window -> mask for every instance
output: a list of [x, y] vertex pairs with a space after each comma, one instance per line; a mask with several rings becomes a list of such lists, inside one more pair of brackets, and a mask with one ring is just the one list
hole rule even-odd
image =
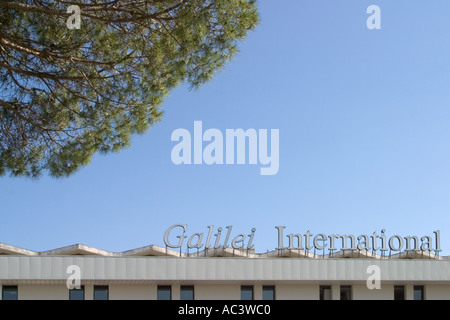
[[263, 286], [262, 291], [262, 299], [265, 300], [275, 300], [275, 287], [273, 286]]
[[331, 300], [331, 286], [327, 285], [323, 285], [325, 286], [320, 286], [320, 300]]
[[424, 286], [420, 285], [415, 285], [414, 288], [414, 300], [424, 300]]
[[180, 300], [194, 300], [194, 286], [181, 286], [180, 289]]
[[3, 286], [2, 289], [2, 299], [5, 300], [18, 300], [18, 287], [16, 286]]
[[157, 289], [157, 300], [170, 300], [172, 299], [171, 292], [171, 286], [158, 286]]
[[241, 300], [253, 300], [253, 286], [241, 286]]
[[347, 286], [348, 285], [344, 286], [340, 286], [340, 300], [350, 300], [352, 299], [352, 295], [351, 286]]
[[394, 300], [405, 300], [405, 287], [402, 285], [398, 285], [394, 286]]
[[108, 300], [109, 298], [109, 290], [108, 286], [99, 285], [95, 285], [94, 288], [94, 300]]
[[84, 286], [82, 286], [78, 289], [74, 288], [75, 289], [69, 289], [69, 300], [84, 300], [85, 296], [84, 291]]

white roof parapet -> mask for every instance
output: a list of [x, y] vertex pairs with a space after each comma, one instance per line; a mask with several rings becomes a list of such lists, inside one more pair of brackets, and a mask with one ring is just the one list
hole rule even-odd
[[43, 256], [56, 255], [90, 255], [109, 256], [113, 256], [117, 255], [111, 252], [99, 249], [81, 244], [75, 244], [73, 245], [67, 246], [51, 250], [41, 252], [38, 254]]
[[265, 253], [264, 253], [260, 255], [265, 258], [278, 257], [287, 257], [306, 258], [315, 258], [322, 257], [322, 255], [311, 253], [307, 251], [299, 249], [277, 249], [275, 250], [269, 251]]
[[428, 251], [414, 250], [407, 250], [402, 252], [401, 252], [391, 256], [391, 258], [398, 259], [429, 259], [442, 260], [442, 257], [439, 256]]
[[387, 253], [380, 255], [368, 250], [358, 250], [346, 249], [327, 254], [320, 254], [298, 249], [277, 249], [263, 253], [255, 253], [255, 249], [236, 249], [228, 247], [211, 248], [196, 252], [186, 253], [155, 245], [149, 245], [121, 252], [112, 252], [95, 248], [81, 244], [76, 244], [55, 249], [39, 252], [26, 249], [2, 243], [0, 243], [0, 255], [50, 256], [59, 255], [83, 255], [113, 257], [127, 257], [150, 256], [191, 258], [202, 257], [220, 257], [265, 258], [295, 258], [318, 259], [339, 259], [343, 258], [366, 259], [420, 259], [443, 260], [450, 260], [450, 256], [440, 256], [434, 253], [428, 251], [414, 250], [408, 250], [393, 254]]
[[126, 251], [119, 253], [121, 256], [167, 256], [180, 257], [184, 257], [187, 255], [186, 254], [170, 249], [154, 245], [148, 245], [150, 246], [146, 246]]
[[333, 253], [327, 254], [326, 257], [329, 258], [360, 258], [362, 259], [366, 258], [371, 259], [383, 259], [384, 257], [382, 256], [367, 250], [360, 250], [344, 249]]
[[0, 254], [7, 255], [24, 255], [31, 256], [38, 255], [39, 253], [35, 251], [30, 250], [14, 246], [2, 243], [0, 243]]
[[131, 257], [123, 258], [95, 256], [25, 256], [0, 256], [0, 280], [4, 283], [46, 284], [67, 283], [67, 268], [72, 265], [83, 266], [83, 280], [86, 284], [93, 283], [116, 283], [120, 284], [155, 283], [170, 281], [179, 282], [187, 281], [191, 282], [200, 281], [213, 284], [224, 281], [230, 281], [234, 283], [252, 281], [307, 283], [318, 281], [330, 283], [337, 282], [365, 283], [367, 279], [367, 268], [376, 262], [384, 272], [380, 272], [380, 281], [414, 282], [444, 284], [450, 284], [450, 260], [441, 261], [432, 259], [426, 260], [414, 259], [407, 261], [399, 259], [384, 259], [380, 260], [362, 259], [335, 259], [271, 258], [250, 259], [236, 258], [184, 258], [162, 257]]
[[188, 257], [234, 257], [253, 258], [257, 258], [260, 256], [259, 255], [255, 253], [254, 249], [236, 249], [228, 247], [224, 248], [225, 247], [220, 247], [218, 248], [211, 248], [203, 250], [198, 252], [187, 254]]

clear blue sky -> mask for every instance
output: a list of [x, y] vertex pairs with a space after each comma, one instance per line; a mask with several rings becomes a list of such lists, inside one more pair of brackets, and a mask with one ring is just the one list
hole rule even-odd
[[[141, 136], [134, 136], [131, 147], [117, 154], [95, 157], [91, 163], [69, 178], [56, 180], [43, 175], [38, 181], [5, 177], [0, 178], [0, 242], [39, 251], [80, 243], [112, 251], [121, 251], [152, 244], [163, 246], [163, 234], [171, 224], [188, 224], [188, 234], [207, 231], [207, 225], [234, 226], [233, 233], [249, 233], [252, 227], [256, 228], [254, 243], [258, 253], [277, 247], [276, 225], [285, 225], [288, 232], [371, 234], [385, 227], [387, 235], [431, 235], [434, 230], [440, 229], [443, 254], [450, 255], [450, 36], [450, 2], [446, 0], [420, 1], [289, 0], [275, 1], [259, 1], [261, 23], [240, 46], [240, 53], [210, 82], [198, 90], [189, 91], [185, 85], [172, 92], [163, 105], [163, 121]], [[277, 176], [260, 176], [259, 165], [173, 165], [170, 156], [172, 147], [171, 134], [176, 128], [185, 128], [193, 132], [194, 120], [202, 120], [204, 129], [280, 129], [280, 167]], [[366, 8], [374, 3], [381, 7], [382, 30], [366, 29]]]

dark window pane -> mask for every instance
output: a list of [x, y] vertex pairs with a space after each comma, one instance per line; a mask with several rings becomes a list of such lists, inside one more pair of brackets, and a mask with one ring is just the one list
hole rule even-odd
[[263, 300], [275, 300], [275, 287], [273, 286], [263, 286], [262, 297]]
[[5, 300], [18, 300], [18, 287], [16, 286], [3, 286], [2, 289], [2, 299]]
[[331, 286], [320, 286], [320, 300], [331, 300]]
[[351, 286], [341, 286], [340, 289], [340, 300], [351, 300]]
[[108, 286], [94, 286], [94, 300], [107, 300], [109, 299], [109, 295]]
[[414, 286], [414, 300], [424, 300], [424, 286]]
[[160, 300], [171, 300], [171, 286], [158, 286], [157, 289], [157, 299]]
[[180, 291], [180, 300], [194, 300], [194, 287], [192, 286], [181, 286]]
[[253, 300], [253, 286], [241, 286], [241, 300]]
[[403, 286], [394, 286], [394, 300], [405, 300], [405, 287]]
[[80, 286], [82, 287], [79, 289], [73, 288], [75, 289], [69, 289], [69, 300], [84, 300], [84, 286]]

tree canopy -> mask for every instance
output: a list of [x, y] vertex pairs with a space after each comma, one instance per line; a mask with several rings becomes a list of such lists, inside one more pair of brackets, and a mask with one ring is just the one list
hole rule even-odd
[[[209, 80], [236, 53], [238, 43], [259, 23], [255, 0], [87, 0], [83, 1], [49, 0], [0, 0], [0, 175], [38, 177], [44, 171], [55, 177], [68, 176], [84, 165], [88, 164], [94, 154], [118, 151], [129, 145], [132, 134], [144, 133], [161, 118], [161, 105], [170, 90], [185, 81], [195, 88]], [[69, 29], [66, 23], [71, 14], [66, 11], [70, 5], [79, 5], [81, 21], [80, 29]]]

